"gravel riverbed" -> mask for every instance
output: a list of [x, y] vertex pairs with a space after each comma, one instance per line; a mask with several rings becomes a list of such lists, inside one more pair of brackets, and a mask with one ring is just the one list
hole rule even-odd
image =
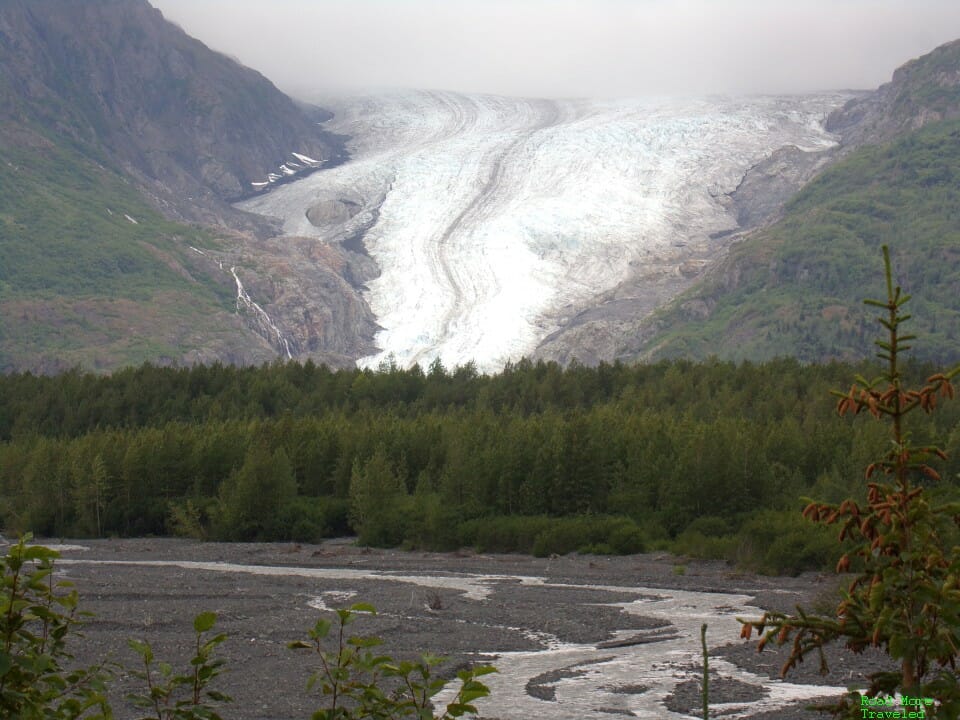
[[[501, 672], [488, 678], [494, 694], [480, 705], [482, 717], [503, 720], [577, 720], [596, 717], [682, 718], [700, 717], [700, 623], [707, 622], [711, 660], [711, 717], [804, 720], [824, 717], [803, 708], [811, 702], [834, 697], [882, 665], [882, 657], [831, 652], [829, 677], [820, 676], [815, 657], [783, 681], [777, 678], [786, 653], [774, 647], [757, 654], [755, 642], [739, 641], [736, 617], [758, 617], [764, 609], [792, 610], [797, 603], [809, 607], [838, 584], [834, 576], [762, 577], [738, 572], [723, 563], [682, 560], [663, 553], [619, 557], [569, 556], [538, 559], [529, 556], [370, 550], [340, 539], [316, 545], [209, 543], [172, 539], [65, 541], [57, 574], [76, 583], [83, 609], [95, 613], [72, 652], [85, 664], [108, 657], [130, 668], [138, 659], [127, 646], [128, 637], [149, 640], [158, 656], [185, 668], [191, 654], [193, 616], [204, 609], [218, 613], [218, 628], [230, 636], [220, 652], [229, 662], [217, 688], [235, 697], [222, 716], [238, 720], [282, 720], [308, 717], [321, 706], [319, 696], [306, 692], [306, 679], [316, 666], [309, 653], [287, 650], [287, 643], [304, 637], [323, 609], [362, 601], [375, 605], [379, 615], [357, 621], [354, 632], [382, 637], [385, 652], [406, 658], [428, 652], [448, 657], [447, 674], [467, 663], [493, 663]], [[113, 690], [118, 719], [140, 717], [122, 697], [138, 683], [123, 670]]]

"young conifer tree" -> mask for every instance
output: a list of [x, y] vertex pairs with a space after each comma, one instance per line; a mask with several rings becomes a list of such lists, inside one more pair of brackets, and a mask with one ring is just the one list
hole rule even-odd
[[[770, 611], [758, 620], [742, 620], [744, 639], [759, 631], [758, 651], [773, 639], [780, 645], [791, 643], [791, 652], [781, 671], [784, 676], [811, 652], [818, 653], [823, 674], [828, 672], [822, 646], [833, 641], [841, 641], [856, 654], [871, 646], [883, 650], [899, 670], [872, 674], [865, 692], [852, 691], [838, 704], [820, 707], [837, 717], [862, 718], [864, 707], [897, 695], [934, 701], [922, 707], [928, 717], [957, 719], [960, 715], [960, 686], [956, 671], [960, 650], [960, 546], [950, 543], [960, 525], [960, 502], [938, 503], [926, 487], [941, 478], [930, 462], [947, 457], [936, 445], [914, 443], [905, 422], [915, 411], [934, 412], [940, 399], [954, 398], [952, 379], [960, 373], [960, 367], [933, 375], [916, 388], [907, 388], [901, 374], [901, 356], [914, 336], [901, 334], [901, 325], [910, 318], [901, 311], [910, 297], [894, 286], [888, 247], [883, 246], [887, 294], [886, 301], [866, 300], [866, 304], [886, 311], [878, 320], [886, 331], [886, 339], [876, 342], [887, 371], [870, 381], [858, 375], [848, 392], [833, 391], [839, 397], [838, 414], [867, 412], [890, 428], [890, 447], [886, 454], [866, 468], [866, 503], [848, 497], [837, 505], [810, 501], [802, 514], [813, 522], [840, 526], [839, 539], [853, 541], [854, 548], [839, 559], [837, 573], [855, 572], [832, 617], [815, 616], [798, 607], [796, 616]], [[906, 711], [922, 709], [911, 704]]]

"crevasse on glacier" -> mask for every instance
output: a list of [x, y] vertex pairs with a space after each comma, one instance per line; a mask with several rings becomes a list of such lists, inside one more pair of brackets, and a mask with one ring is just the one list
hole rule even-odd
[[[244, 209], [283, 219], [285, 233], [338, 242], [362, 232], [365, 246], [382, 271], [369, 285], [365, 296], [383, 329], [375, 339], [383, 352], [360, 361], [375, 366], [391, 355], [400, 366], [426, 365], [438, 358], [449, 367], [474, 361], [480, 371], [490, 372], [532, 351], [557, 325], [557, 319], [626, 279], [641, 266], [667, 255], [682, 262], [684, 246], [737, 226], [722, 199], [735, 189], [748, 169], [784, 144], [811, 151], [827, 148], [835, 141], [821, 126], [821, 118], [844, 99], [843, 95], [674, 98], [611, 101], [533, 100], [439, 92], [413, 91], [324, 102], [337, 111], [329, 129], [351, 135], [352, 161], [243, 203]], [[342, 207], [343, 212], [306, 213], [321, 201]]]

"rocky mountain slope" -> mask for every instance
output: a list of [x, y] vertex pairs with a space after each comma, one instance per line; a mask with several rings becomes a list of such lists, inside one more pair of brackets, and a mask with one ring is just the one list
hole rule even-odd
[[112, 164], [146, 182], [166, 208], [192, 219], [218, 220], [231, 213], [222, 202], [250, 194], [254, 182], [262, 181], [286, 161], [294, 161], [293, 152], [319, 160], [329, 160], [342, 152], [340, 139], [320, 130], [318, 121], [330, 117], [318, 109], [308, 110], [294, 103], [263, 76], [208, 48], [166, 20], [144, 0], [7, 0], [0, 7], [0, 118], [99, 151]]
[[[212, 51], [163, 18], [146, 0], [7, 0], [0, 4], [0, 271], [0, 370], [25, 369], [48, 371], [75, 364], [102, 369], [149, 360], [164, 362], [222, 361], [239, 363], [258, 362], [301, 352], [334, 364], [348, 363], [367, 347], [361, 336], [373, 334], [372, 318], [343, 272], [353, 261], [344, 250], [324, 253], [303, 272], [289, 271], [290, 258], [277, 259], [270, 220], [233, 209], [229, 202], [255, 193], [258, 187], [305, 175], [343, 159], [342, 139], [319, 126], [330, 113], [293, 102], [258, 73]], [[290, 295], [288, 285], [296, 286], [298, 320], [294, 329], [278, 326], [266, 308]], [[200, 221], [206, 231], [175, 222]]]
[[[509, 113], [504, 99], [432, 94], [429, 118], [417, 106], [427, 96], [361, 100], [330, 124], [328, 112], [291, 101], [260, 75], [191, 39], [143, 0], [5, 0], [0, 5], [0, 368], [54, 371], [75, 364], [104, 370], [141, 361], [258, 363], [275, 358], [309, 358], [339, 366], [388, 357], [373, 339], [396, 336], [405, 342], [402, 361], [466, 360], [491, 338], [500, 342], [490, 369], [521, 351], [564, 362], [713, 354], [757, 358], [787, 353], [810, 359], [851, 356], [864, 345], [859, 299], [878, 265], [877, 245], [888, 241], [924, 306], [934, 357], [951, 353], [958, 333], [957, 192], [960, 43], [950, 43], [898, 70], [890, 84], [854, 98], [830, 115], [825, 127], [840, 143], [831, 149], [810, 108], [790, 111], [782, 98], [763, 111], [740, 107], [726, 115], [704, 108], [657, 109], [649, 123], [640, 107], [523, 101]], [[387, 117], [372, 122], [367, 115], [385, 102], [413, 103], [413, 118], [392, 135]], [[348, 163], [346, 138], [324, 129], [333, 126], [345, 133], [368, 126], [375, 130], [349, 145], [362, 154]], [[483, 295], [493, 307], [458, 317], [456, 307]], [[430, 266], [437, 287], [410, 281], [412, 269]], [[664, 177], [713, 180], [666, 188]], [[751, 117], [764, 128], [762, 144], [746, 130]], [[431, 251], [426, 226], [435, 227], [442, 242]], [[437, 328], [416, 325], [427, 308]], [[498, 252], [515, 258], [504, 265], [490, 264]], [[409, 240], [389, 246], [399, 227]], [[274, 187], [309, 175], [313, 177], [278, 191]], [[420, 297], [406, 310], [398, 299]], [[484, 271], [469, 263], [475, 250]]]
[[635, 324], [622, 337], [615, 356], [625, 360], [670, 356], [760, 359], [789, 354], [811, 362], [835, 358], [851, 359], [868, 355], [878, 328], [861, 302], [865, 295], [883, 295], [880, 244], [890, 244], [902, 286], [915, 296], [912, 309], [919, 356], [944, 361], [960, 359], [960, 120], [960, 43], [955, 40], [899, 68], [890, 82], [875, 92], [852, 100], [830, 115], [825, 126], [842, 137], [835, 160], [787, 204], [780, 220], [747, 235], [687, 293], [653, 316]]
[[938, 47], [928, 54], [907, 63], [894, 72], [891, 82], [883, 85], [876, 91], [851, 101], [830, 115], [826, 123], [827, 130], [842, 135], [844, 148], [854, 148], [862, 145], [884, 143], [934, 122], [960, 118], [960, 39]]

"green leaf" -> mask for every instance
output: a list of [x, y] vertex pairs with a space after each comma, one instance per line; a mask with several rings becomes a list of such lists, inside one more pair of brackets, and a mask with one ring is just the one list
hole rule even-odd
[[128, 639], [128, 646], [140, 655], [146, 664], [150, 664], [154, 658], [151, 646], [146, 642], [133, 639]]
[[490, 694], [488, 689], [484, 687], [483, 689], [478, 688], [467, 690], [463, 690], [459, 695], [459, 699], [461, 703], [469, 703], [474, 700], [488, 696]]
[[447, 713], [453, 717], [460, 717], [468, 713], [473, 714], [477, 714], [477, 710], [473, 705], [462, 703], [452, 703], [447, 706]]
[[310, 636], [314, 639], [321, 640], [327, 637], [331, 628], [332, 624], [329, 620], [320, 618], [316, 623], [314, 627], [310, 632]]
[[60, 553], [56, 551], [41, 545], [32, 545], [25, 548], [22, 554], [23, 561], [38, 560], [52, 560], [60, 557]]
[[360, 602], [362, 603], [357, 603], [350, 606], [349, 609], [352, 612], [357, 612], [368, 613], [374, 615], [378, 614], [375, 608], [372, 604]]
[[217, 620], [217, 616], [215, 612], [206, 611], [199, 614], [194, 618], [193, 625], [195, 632], [200, 633], [206, 632], [213, 628]]

